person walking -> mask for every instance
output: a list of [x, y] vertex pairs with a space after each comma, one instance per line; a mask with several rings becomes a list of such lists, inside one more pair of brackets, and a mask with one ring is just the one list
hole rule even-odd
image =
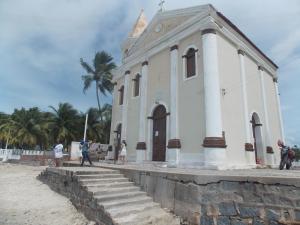
[[127, 150], [126, 148], [127, 144], [125, 140], [123, 140], [121, 146], [121, 151], [119, 156], [120, 160], [124, 165], [125, 163], [127, 154]]
[[89, 154], [89, 143], [85, 141], [81, 141], [80, 143], [81, 145], [82, 155], [82, 159], [81, 166], [83, 166], [85, 161], [85, 160], [89, 161], [90, 165], [93, 165], [90, 159]]
[[61, 144], [57, 144], [57, 146], [56, 144], [54, 148], [53, 151], [54, 149], [54, 153], [55, 163], [56, 167], [60, 167], [62, 165], [63, 151], [63, 145]]

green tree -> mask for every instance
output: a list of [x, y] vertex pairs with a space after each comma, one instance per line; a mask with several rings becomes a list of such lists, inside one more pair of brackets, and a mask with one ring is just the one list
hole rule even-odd
[[41, 112], [38, 108], [34, 107], [27, 110], [24, 108], [19, 109], [21, 110], [16, 109], [8, 119], [7, 117], [0, 127], [0, 130], [6, 134], [6, 136], [10, 141], [10, 143], [21, 148], [33, 148], [37, 145], [43, 148], [47, 143], [47, 136], [46, 125], [45, 121]]
[[84, 82], [83, 92], [85, 93], [91, 86], [94, 81], [95, 83], [95, 87], [98, 107], [100, 115], [100, 120], [103, 121], [103, 116], [102, 118], [100, 99], [99, 92], [105, 96], [113, 90], [113, 84], [111, 83], [112, 75], [112, 71], [116, 66], [114, 62], [113, 61], [113, 57], [111, 57], [108, 53], [104, 52], [106, 51], [96, 52], [93, 62], [93, 67], [86, 63], [81, 57], [80, 62], [83, 68], [86, 70], [87, 74], [82, 76], [82, 79]]
[[83, 126], [82, 122], [83, 122], [77, 110], [73, 108], [72, 104], [66, 103], [59, 103], [57, 110], [54, 106], [49, 106], [52, 110], [53, 111], [52, 115], [49, 119], [49, 128], [51, 137], [53, 141], [53, 143], [63, 143], [65, 147], [66, 146], [70, 145], [72, 141], [81, 139], [80, 138], [80, 132]]

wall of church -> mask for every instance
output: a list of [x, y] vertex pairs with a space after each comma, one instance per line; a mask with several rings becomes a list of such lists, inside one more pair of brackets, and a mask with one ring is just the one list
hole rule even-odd
[[219, 35], [217, 35], [218, 47], [219, 71], [220, 76], [221, 100], [222, 117], [223, 129], [225, 133], [227, 148], [226, 152], [227, 154], [227, 161], [232, 165], [237, 166], [241, 165], [242, 166], [246, 164], [246, 160], [244, 147], [245, 141], [245, 132], [243, 116], [243, 106], [242, 91], [240, 71], [240, 65], [239, 58], [236, 47]]
[[[264, 160], [265, 161], [266, 161], [265, 140], [266, 140], [265, 133], [265, 123], [263, 106], [262, 93], [260, 81], [260, 76], [258, 68], [258, 65], [251, 59], [246, 55], [245, 56], [245, 60], [246, 80], [246, 84], [248, 100], [249, 117], [249, 121], [250, 121], [253, 113], [255, 112], [258, 114], [260, 121], [263, 125], [262, 127], [263, 135], [262, 133], [263, 144], [263, 148], [261, 148], [257, 144], [258, 151], [261, 153], [257, 153], [263, 156]], [[251, 136], [252, 144], [254, 143], [253, 138], [253, 133], [251, 128]]]
[[268, 112], [269, 116], [270, 136], [271, 146], [273, 147], [275, 159], [275, 164], [280, 162], [280, 157], [279, 150], [277, 144], [278, 139], [282, 139], [281, 134], [281, 129], [280, 118], [278, 108], [277, 98], [276, 94], [275, 83], [273, 82], [273, 78], [268, 74], [264, 74], [266, 75], [265, 80], [265, 84], [266, 96]]
[[122, 106], [119, 105], [119, 91], [118, 91], [123, 84], [124, 86], [124, 76], [117, 81], [117, 84], [118, 85], [114, 86], [113, 97], [113, 102], [112, 109], [113, 107], [112, 114], [112, 120], [110, 138], [110, 144], [113, 145], [114, 143], [114, 139], [116, 136], [116, 134], [114, 132], [116, 129], [119, 123], [122, 123]]
[[[170, 103], [169, 105], [170, 97], [170, 52], [169, 48], [166, 49], [151, 57], [148, 61], [149, 65], [148, 66], [148, 72], [147, 95], [147, 116], [152, 116], [153, 111], [157, 105], [156, 102], [160, 104], [162, 103], [167, 106], [167, 113], [170, 109]], [[148, 120], [147, 125], [146, 123], [147, 155], [149, 160], [152, 160], [152, 120]], [[166, 144], [169, 138], [168, 131], [168, 126], [167, 129], [167, 137]]]
[[[182, 40], [179, 44], [178, 55], [179, 59], [178, 74], [179, 77], [178, 84], [179, 95], [178, 93], [179, 111], [179, 135], [181, 142], [181, 152], [180, 159], [186, 163], [188, 162], [203, 161], [203, 149], [202, 145], [205, 134], [205, 122], [204, 99], [204, 89], [203, 66], [202, 46], [201, 33], [198, 32]], [[197, 57], [197, 63], [196, 76], [186, 79], [185, 76], [185, 67], [182, 56], [185, 55], [190, 47], [198, 48]]]
[[130, 75], [128, 84], [129, 84], [127, 97], [128, 101], [127, 125], [127, 135], [126, 139], [127, 143], [127, 154], [128, 160], [135, 160], [136, 156], [136, 146], [138, 141], [139, 129], [139, 122], [140, 100], [140, 95], [136, 97], [133, 97], [134, 89], [134, 84], [133, 80], [138, 73], [141, 74], [141, 64], [139, 64], [129, 69], [131, 71]]

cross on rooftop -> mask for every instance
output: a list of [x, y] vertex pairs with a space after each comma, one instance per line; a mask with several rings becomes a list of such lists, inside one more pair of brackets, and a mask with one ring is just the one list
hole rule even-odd
[[165, 0], [160, 0], [160, 1], [159, 5], [160, 9], [159, 11], [163, 11], [164, 10], [164, 6]]

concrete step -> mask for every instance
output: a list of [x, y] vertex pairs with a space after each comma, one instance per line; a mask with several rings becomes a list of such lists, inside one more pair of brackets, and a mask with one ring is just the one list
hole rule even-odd
[[129, 187], [135, 184], [132, 182], [124, 181], [126, 182], [116, 182], [100, 183], [92, 183], [84, 184], [83, 186], [90, 188], [98, 187], [98, 188], [115, 187]]
[[110, 174], [118, 173], [119, 174], [121, 173], [117, 170], [114, 170], [105, 169], [101, 170], [94, 170], [88, 171], [90, 170], [84, 170], [80, 171], [80, 170], [75, 172], [76, 175], [94, 175], [107, 174], [111, 173]]
[[130, 214], [135, 214], [139, 212], [146, 211], [154, 208], [158, 208], [161, 206], [157, 203], [154, 203], [153, 201], [151, 202], [146, 202], [136, 203], [131, 205], [125, 206], [127, 207], [122, 206], [118, 206], [107, 209], [106, 210], [111, 216], [113, 218], [117, 217], [121, 217]]
[[140, 188], [132, 185], [133, 186], [127, 187], [117, 187], [101, 188], [88, 188], [88, 191], [93, 192], [93, 195], [101, 195], [110, 194], [126, 192], [135, 192], [140, 190]]
[[105, 183], [110, 182], [108, 183], [115, 182], [127, 182], [128, 180], [127, 178], [121, 177], [119, 178], [108, 178], [92, 179], [84, 180], [80, 180], [80, 183], [84, 184], [99, 183]]
[[92, 180], [96, 179], [109, 178], [119, 178], [124, 177], [123, 175], [116, 173], [109, 173], [107, 174], [101, 174], [85, 175], [77, 175], [77, 177], [81, 180], [87, 180], [92, 179]]
[[142, 196], [146, 196], [146, 193], [141, 191], [138, 191], [134, 192], [127, 192], [111, 194], [107, 195], [108, 194], [102, 195], [94, 195], [94, 198], [97, 199], [97, 200], [100, 205], [102, 201], [111, 201], [119, 199], [128, 199], [133, 197]]
[[130, 214], [120, 217], [118, 217], [114, 218], [117, 223], [121, 225], [146, 225], [150, 224], [154, 225], [180, 225], [180, 219], [162, 209], [163, 208], [158, 208], [154, 207], [156, 208], [149, 209], [146, 211], [139, 212], [134, 214]]
[[112, 201], [102, 201], [101, 204], [106, 209], [110, 209], [110, 208], [123, 206], [124, 207], [138, 203], [143, 203], [152, 202], [152, 198], [151, 198], [147, 196], [138, 196], [136, 197], [132, 197], [128, 199], [120, 199]]

